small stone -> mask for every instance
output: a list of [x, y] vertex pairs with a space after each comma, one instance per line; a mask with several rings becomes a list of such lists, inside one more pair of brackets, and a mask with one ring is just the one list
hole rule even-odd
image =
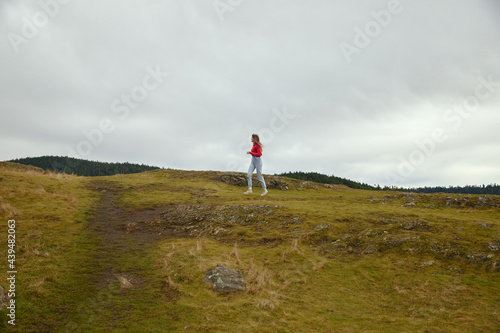
[[433, 261], [428, 261], [420, 263], [421, 266], [431, 266], [435, 264], [435, 262]]
[[204, 282], [209, 283], [213, 283], [213, 290], [216, 292], [223, 292], [244, 291], [245, 289], [244, 279], [242, 277], [242, 272], [238, 270], [229, 267], [225, 265], [217, 265], [216, 267], [208, 271], [205, 275]]
[[494, 236], [494, 240], [488, 244], [489, 249], [496, 252], [500, 251], [500, 239], [495, 237]]
[[478, 226], [482, 229], [488, 229], [493, 227], [495, 225], [491, 223], [475, 222], [477, 226]]
[[426, 227], [426, 223], [425, 222], [415, 221], [405, 221], [401, 223], [400, 222], [401, 227], [406, 230], [412, 230], [420, 228], [424, 228]]
[[128, 289], [133, 288], [133, 286], [132, 284], [126, 277], [122, 276], [116, 276], [120, 283], [120, 289]]

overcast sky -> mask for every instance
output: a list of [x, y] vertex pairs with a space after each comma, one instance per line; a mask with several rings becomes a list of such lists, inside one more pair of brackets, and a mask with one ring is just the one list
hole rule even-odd
[[263, 172], [269, 174], [291, 171], [314, 171], [371, 184], [407, 186], [458, 185], [500, 183], [500, 1], [458, 0], [309, 1], [287, 0], [166, 0], [162, 1], [116, 0], [50, 0], [32, 1], [0, 0], [0, 160], [47, 155], [59, 155], [110, 162], [131, 162], [185, 170], [247, 171], [249, 163], [250, 135], [258, 133], [264, 146]]

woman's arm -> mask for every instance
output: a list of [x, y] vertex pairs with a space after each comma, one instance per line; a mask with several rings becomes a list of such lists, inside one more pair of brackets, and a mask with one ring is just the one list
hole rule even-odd
[[252, 147], [252, 150], [246, 153], [253, 155], [251, 156], [254, 156], [258, 157], [262, 156], [262, 152], [260, 146], [256, 144]]

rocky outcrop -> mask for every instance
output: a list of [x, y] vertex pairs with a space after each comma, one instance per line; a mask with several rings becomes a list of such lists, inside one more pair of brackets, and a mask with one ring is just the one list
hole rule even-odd
[[498, 237], [493, 237], [493, 240], [488, 245], [489, 250], [496, 252], [499, 252], [500, 250], [500, 238]]
[[[338, 191], [352, 191], [354, 190], [344, 185], [328, 184], [324, 184], [301, 180], [285, 177], [273, 175], [263, 175], [268, 189], [276, 189], [285, 191], [288, 190], [295, 190], [299, 191], [309, 189], [318, 190], [322, 187], [332, 189]], [[216, 181], [218, 181], [226, 183], [230, 185], [243, 187], [248, 185], [247, 182], [247, 174], [239, 172], [218, 172], [213, 176]], [[257, 177], [256, 173], [253, 173], [252, 180], [253, 187], [260, 187], [261, 185]]]
[[226, 172], [228, 173], [219, 174], [215, 176], [215, 180], [219, 181], [235, 186], [246, 186], [247, 184], [247, 179], [245, 174], [241, 173], [234, 173]]
[[[224, 172], [226, 173], [219, 174], [215, 176], [215, 180], [219, 181], [235, 186], [239, 186], [243, 187], [248, 185], [247, 180], [247, 175], [243, 173], [229, 172]], [[284, 181], [281, 177], [275, 176], [264, 175], [264, 180], [265, 178], [267, 188], [270, 189], [289, 190], [292, 185], [288, 182]], [[253, 174], [252, 181], [254, 187], [260, 187], [261, 185], [257, 178], [256, 174]]]
[[464, 208], [483, 209], [496, 208], [500, 207], [500, 196], [478, 195], [464, 195], [460, 194], [444, 196], [442, 193], [436, 194], [413, 193], [408, 192], [380, 197], [371, 196], [367, 199], [371, 203], [387, 204], [394, 201], [399, 202], [401, 207], [413, 207], [430, 208], [435, 209], [443, 206], [453, 208]]
[[245, 289], [244, 279], [242, 277], [242, 272], [238, 270], [229, 267], [225, 265], [217, 265], [216, 267], [208, 271], [205, 275], [204, 282], [213, 284], [213, 290], [216, 292], [225, 292], [244, 291]]
[[452, 196], [447, 197], [445, 201], [445, 205], [449, 207], [466, 208], [489, 208], [498, 207], [494, 200], [493, 200], [488, 196], [484, 195], [480, 195], [476, 198], [467, 196], [451, 197]]

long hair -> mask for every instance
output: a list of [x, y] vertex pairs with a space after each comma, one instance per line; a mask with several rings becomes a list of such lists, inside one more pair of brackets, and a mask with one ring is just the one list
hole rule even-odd
[[252, 137], [254, 141], [254, 143], [258, 144], [262, 150], [264, 147], [264, 146], [260, 141], [260, 139], [258, 135], [256, 134], [252, 134]]

